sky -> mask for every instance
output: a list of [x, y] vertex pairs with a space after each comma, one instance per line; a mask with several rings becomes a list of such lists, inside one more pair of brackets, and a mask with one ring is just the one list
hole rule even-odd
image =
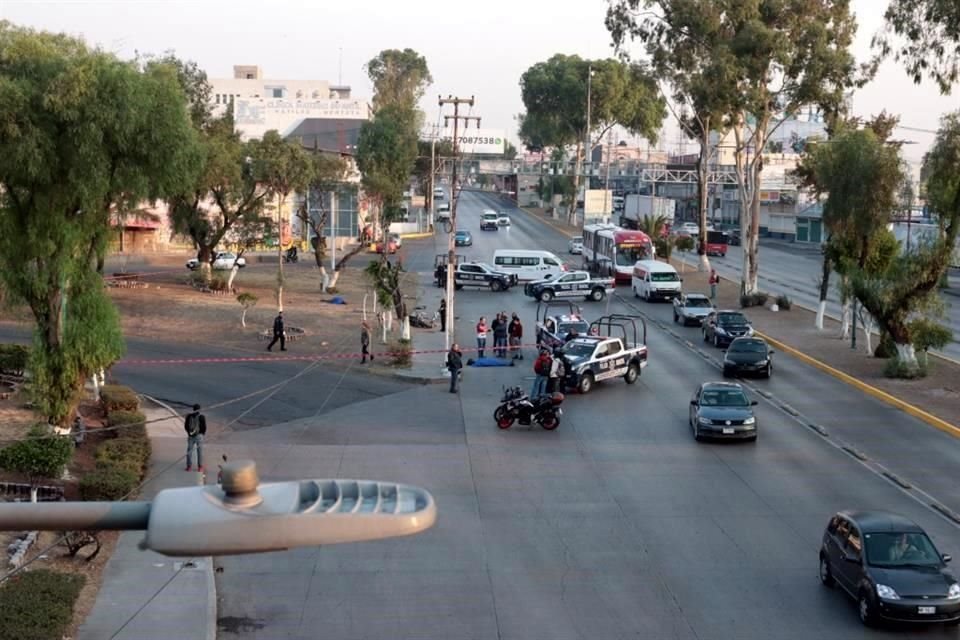
[[[383, 49], [412, 47], [426, 58], [434, 80], [422, 102], [429, 123], [439, 121], [438, 95], [476, 96], [471, 115], [482, 116], [482, 126], [501, 129], [516, 143], [516, 115], [523, 110], [518, 81], [526, 68], [557, 53], [576, 54], [588, 58], [601, 58], [614, 54], [604, 23], [607, 0], [487, 0], [476, 3], [453, 3], [436, 0], [354, 0], [350, 2], [323, 0], [190, 0], [85, 0], [52, 2], [41, 0], [0, 0], [0, 19], [38, 29], [71, 33], [127, 59], [139, 52], [158, 53], [173, 49], [179, 57], [194, 60], [212, 77], [231, 77], [233, 64], [259, 64], [267, 78], [326, 80], [351, 85], [354, 97], [370, 97], [371, 87], [362, 66]], [[935, 132], [941, 115], [960, 108], [960, 86], [953, 96], [941, 96], [932, 82], [916, 86], [897, 63], [888, 60], [874, 81], [854, 95], [854, 113], [866, 116], [885, 110], [901, 116], [901, 125]], [[853, 53], [860, 59], [867, 59], [871, 37], [881, 26], [886, 0], [851, 0], [860, 25]], [[917, 143], [904, 146], [904, 155], [910, 162], [918, 162], [933, 140], [933, 134], [901, 129], [895, 137]], [[676, 127], [668, 122], [660, 148], [677, 151], [681, 138]]]

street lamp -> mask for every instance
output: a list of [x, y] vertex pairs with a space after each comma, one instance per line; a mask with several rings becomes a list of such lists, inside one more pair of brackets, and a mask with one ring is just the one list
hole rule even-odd
[[152, 502], [88, 502], [0, 503], [0, 531], [45, 530], [146, 530], [146, 536], [140, 547], [170, 556], [214, 556], [280, 551], [297, 547], [374, 540], [417, 534], [432, 527], [436, 523], [437, 509], [433, 496], [424, 489], [408, 485], [384, 482], [340, 479], [304, 480], [260, 484], [254, 461], [246, 460], [228, 463], [223, 467], [222, 484], [169, 489], [159, 492]]
[[[591, 133], [592, 83], [592, 78], [594, 74], [592, 67], [592, 63], [588, 63], [587, 93], [587, 101], [586, 124], [584, 147], [585, 169], [589, 158], [592, 165], [592, 150], [590, 134]], [[585, 170], [584, 193], [584, 208], [581, 226], [585, 225], [586, 211], [586, 193], [589, 182], [589, 176]], [[578, 194], [574, 194], [574, 212], [576, 209], [576, 199]]]

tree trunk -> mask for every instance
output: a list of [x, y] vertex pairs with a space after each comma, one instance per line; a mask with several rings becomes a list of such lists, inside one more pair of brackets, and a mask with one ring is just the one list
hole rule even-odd
[[239, 266], [236, 264], [234, 264], [230, 272], [227, 285], [227, 292], [233, 292], [233, 284], [236, 276], [239, 270]]
[[245, 317], [248, 309], [245, 307], [242, 312], [241, 321], [242, 327], [246, 329]]
[[698, 266], [698, 271], [709, 273], [711, 267], [709, 257], [706, 250], [707, 232], [706, 226], [709, 203], [708, 167], [709, 155], [709, 121], [701, 129], [700, 152], [698, 158], [697, 174], [698, 180], [698, 223], [700, 236], [698, 244], [699, 261]]
[[410, 321], [409, 315], [405, 315], [401, 320], [401, 336], [403, 340], [408, 341], [411, 339]]
[[829, 281], [832, 268], [832, 264], [828, 254], [824, 253], [822, 264], [822, 271], [819, 286], [819, 303], [815, 323], [816, 329], [823, 331], [825, 310], [829, 288]]
[[867, 313], [861, 314], [861, 320], [863, 331], [865, 348], [867, 355], [873, 355], [872, 336], [874, 325], [872, 317]]
[[387, 323], [389, 319], [390, 315], [387, 311], [383, 311], [379, 314], [379, 318], [382, 332], [381, 333], [381, 340], [383, 344], [387, 344], [387, 334], [388, 330]]
[[897, 356], [900, 362], [904, 364], [911, 370], [916, 370], [919, 366], [916, 356], [914, 345], [909, 343], [903, 344], [896, 342], [895, 347], [897, 351]]
[[[581, 174], [583, 172], [586, 160], [587, 151], [583, 149], [582, 142], [578, 141], [576, 145], [574, 174], [573, 179], [573, 201], [568, 212], [568, 223], [573, 226], [577, 226], [577, 206], [576, 206], [579, 190]], [[581, 152], [583, 155], [583, 164], [581, 161]], [[590, 183], [587, 179], [585, 186]]]
[[31, 485], [30, 490], [30, 499], [32, 503], [38, 503], [38, 495], [39, 487], [37, 486]]

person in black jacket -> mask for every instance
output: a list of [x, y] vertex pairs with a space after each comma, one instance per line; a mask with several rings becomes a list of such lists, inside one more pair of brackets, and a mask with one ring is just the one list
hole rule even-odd
[[202, 445], [206, 430], [206, 423], [205, 416], [200, 413], [200, 404], [194, 404], [192, 412], [186, 415], [184, 423], [184, 429], [188, 437], [186, 457], [186, 471], [191, 471], [193, 454], [194, 448], [196, 451], [197, 471], [204, 472], [202, 449]]
[[458, 344], [454, 343], [449, 351], [447, 355], [447, 369], [449, 370], [451, 379], [450, 388], [450, 393], [457, 393], [460, 373], [463, 366], [462, 359], [462, 354]]
[[286, 351], [285, 344], [285, 336], [283, 314], [281, 310], [278, 314], [273, 323], [273, 338], [267, 347], [267, 351], [271, 351], [274, 344], [279, 340], [281, 348], [281, 351]]

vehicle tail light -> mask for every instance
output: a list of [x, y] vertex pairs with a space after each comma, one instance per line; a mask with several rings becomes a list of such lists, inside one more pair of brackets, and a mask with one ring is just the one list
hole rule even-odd
[[560, 405], [564, 401], [565, 397], [561, 392], [555, 392], [551, 398], [553, 405]]

